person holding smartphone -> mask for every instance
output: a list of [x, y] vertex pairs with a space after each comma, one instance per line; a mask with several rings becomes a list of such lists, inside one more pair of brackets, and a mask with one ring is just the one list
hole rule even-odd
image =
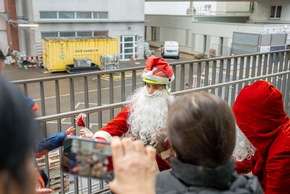
[[[132, 96], [131, 103], [127, 106], [113, 119], [104, 127], [96, 132], [93, 137], [98, 140], [102, 140], [107, 142], [111, 141], [112, 136], [118, 136], [120, 137], [125, 134], [133, 140], [137, 140], [138, 139], [142, 141], [144, 145], [148, 145], [156, 147], [157, 143], [157, 137], [162, 133], [167, 117], [169, 104], [175, 99], [169, 94], [171, 82], [174, 80], [174, 73], [171, 67], [163, 58], [152, 56], [146, 61], [146, 67], [143, 72], [142, 78], [145, 83], [145, 86], [138, 89], [136, 91]], [[170, 166], [158, 156], [156, 158], [160, 171], [171, 168]]]

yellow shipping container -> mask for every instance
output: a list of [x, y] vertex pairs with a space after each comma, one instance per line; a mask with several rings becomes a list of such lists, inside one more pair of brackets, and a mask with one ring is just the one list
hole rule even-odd
[[43, 46], [43, 64], [45, 68], [49, 71], [53, 72], [62, 71], [66, 71], [66, 65], [74, 64], [74, 58], [80, 59], [81, 58], [86, 58], [91, 59], [92, 63], [97, 64], [101, 69], [101, 65], [100, 56], [103, 55], [114, 55], [119, 56], [119, 41], [117, 38], [95, 37], [47, 37], [42, 40]]

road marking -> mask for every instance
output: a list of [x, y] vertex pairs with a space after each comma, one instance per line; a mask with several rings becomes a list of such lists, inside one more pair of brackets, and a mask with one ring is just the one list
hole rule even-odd
[[[50, 97], [45, 97], [45, 100], [49, 99], [53, 99], [57, 97], [55, 96], [48, 96]], [[63, 94], [59, 96], [61, 97], [66, 97], [71, 95], [68, 93], [67, 94]], [[76, 95], [83, 94], [85, 93], [83, 92], [75, 92], [74, 94]], [[101, 91], [108, 90], [111, 88], [107, 87], [106, 88], [102, 88]], [[98, 90], [96, 89], [92, 90], [89, 90], [88, 93], [92, 92], [96, 92]], [[40, 98], [37, 98], [32, 100], [36, 101], [40, 101], [42, 99]], [[128, 84], [126, 85], [125, 86], [125, 87], [132, 86], [132, 84]], [[114, 86], [114, 88], [121, 88], [121, 86]], [[136, 83], [136, 85], [140, 85], [142, 83], [140, 82], [138, 83]]]
[[[101, 79], [106, 81], [110, 81], [110, 75], [106, 74], [104, 75], [103, 76], [102, 74]], [[121, 80], [121, 74], [117, 75], [113, 75], [113, 79], [114, 81], [118, 81]], [[125, 73], [125, 79], [128, 78], [132, 77], [132, 73], [127, 73], [129, 72]], [[137, 76], [141, 75], [143, 73], [141, 72], [137, 72], [136, 75]]]
[[[102, 106], [107, 105], [109, 104], [103, 104], [99, 105], [98, 103], [89, 103], [89, 105], [98, 106]], [[81, 105], [85, 105], [85, 102], [78, 102], [77, 106], [78, 104], [78, 106]], [[76, 109], [78, 108], [76, 107], [75, 107]]]

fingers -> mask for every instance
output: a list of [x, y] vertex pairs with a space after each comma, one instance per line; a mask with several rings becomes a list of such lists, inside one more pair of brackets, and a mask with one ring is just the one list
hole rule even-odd
[[156, 155], [156, 153], [153, 147], [149, 146], [146, 146], [145, 148], [145, 152], [147, 156], [150, 161], [155, 161]]
[[76, 130], [75, 127], [72, 126], [66, 130], [66, 134], [69, 135], [74, 131]]
[[[135, 153], [140, 153], [145, 154], [144, 146], [141, 140], [132, 141], [131, 139], [127, 138], [123, 138], [122, 140], [118, 137], [113, 137], [111, 142], [112, 152], [114, 159], [117, 157], [118, 158], [120, 158], [126, 154]], [[152, 155], [156, 155], [155, 154], [154, 148], [153, 150], [149, 150], [149, 151]], [[150, 152], [153, 151], [153, 153]]]
[[119, 137], [112, 137], [111, 141], [111, 145], [113, 160], [113, 164], [115, 167], [117, 163], [118, 165], [118, 161], [124, 156], [124, 151], [121, 141]]
[[118, 190], [119, 186], [118, 185], [118, 181], [114, 180], [110, 182], [109, 181], [109, 185], [108, 183], [110, 190], [114, 193], [119, 193]]
[[140, 153], [144, 153], [145, 155], [145, 151], [144, 146], [142, 141], [136, 140], [138, 141], [134, 141], [133, 146], [135, 150], [136, 151]]
[[38, 189], [36, 190], [36, 194], [43, 194], [52, 193], [52, 189], [44, 188], [42, 189]]
[[76, 128], [72, 126], [68, 128], [67, 131], [74, 131], [75, 129]]
[[122, 145], [123, 143], [124, 150], [126, 154], [129, 154], [135, 151], [136, 149], [135, 150], [135, 145], [134, 145], [132, 140], [128, 138], [123, 138], [122, 141]]

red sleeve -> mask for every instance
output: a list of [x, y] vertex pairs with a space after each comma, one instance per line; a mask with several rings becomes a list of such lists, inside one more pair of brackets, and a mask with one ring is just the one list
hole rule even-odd
[[265, 194], [271, 194], [275, 193], [284, 194], [289, 193], [290, 187], [290, 136], [288, 137], [284, 134], [283, 133], [278, 135], [275, 141], [272, 145], [269, 151], [268, 157], [266, 165], [266, 172], [267, 180], [265, 186]]
[[246, 174], [252, 171], [250, 163], [250, 160], [244, 159], [246, 160], [240, 161], [242, 162], [236, 161], [235, 160], [236, 169], [239, 175], [240, 174]]
[[106, 138], [101, 135], [101, 132], [106, 132], [110, 134], [112, 136], [119, 136], [119, 137], [126, 133], [128, 130], [127, 120], [128, 116], [129, 107], [127, 105], [125, 108], [121, 110], [116, 117], [109, 122], [106, 126], [102, 128], [97, 132], [96, 132], [94, 136], [95, 138], [100, 137], [106, 139]]

